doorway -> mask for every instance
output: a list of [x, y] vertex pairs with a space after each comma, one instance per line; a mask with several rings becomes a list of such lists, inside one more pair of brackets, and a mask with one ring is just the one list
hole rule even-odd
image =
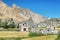
[[23, 28], [23, 31], [26, 31], [26, 28]]

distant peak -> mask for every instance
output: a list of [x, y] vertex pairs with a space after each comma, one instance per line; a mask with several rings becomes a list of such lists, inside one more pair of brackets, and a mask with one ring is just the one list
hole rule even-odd
[[31, 10], [27, 8], [26, 10]]
[[51, 17], [47, 18], [50, 19], [51, 19]]
[[11, 6], [15, 8], [16, 6], [16, 4], [14, 4]]
[[28, 9], [24, 9], [28, 12], [30, 12], [30, 9], [26, 8]]
[[13, 4], [12, 7], [15, 8], [21, 8], [15, 4]]

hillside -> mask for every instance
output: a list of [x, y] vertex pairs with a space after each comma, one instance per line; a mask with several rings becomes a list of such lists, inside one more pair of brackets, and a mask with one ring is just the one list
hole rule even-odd
[[29, 20], [27, 19], [32, 18], [32, 20], [36, 23], [41, 23], [39, 22], [43, 21], [48, 19], [38, 14], [33, 12], [29, 9], [25, 9], [20, 7], [15, 4], [12, 5], [12, 7], [8, 6], [8, 5], [1, 1], [0, 2], [0, 19], [2, 19], [6, 20], [10, 18], [14, 18], [12, 19], [16, 22], [20, 22], [25, 20]]

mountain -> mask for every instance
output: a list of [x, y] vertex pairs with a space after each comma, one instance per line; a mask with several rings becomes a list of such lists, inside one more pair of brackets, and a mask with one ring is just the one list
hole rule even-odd
[[1, 1], [0, 2], [0, 19], [6, 20], [10, 18], [13, 18], [14, 22], [20, 22], [25, 20], [29, 20], [31, 17], [35, 24], [36, 23], [41, 23], [39, 22], [44, 21], [48, 19], [38, 14], [33, 12], [29, 9], [25, 9], [20, 7], [15, 4], [12, 5], [12, 7], [8, 6], [8, 5]]

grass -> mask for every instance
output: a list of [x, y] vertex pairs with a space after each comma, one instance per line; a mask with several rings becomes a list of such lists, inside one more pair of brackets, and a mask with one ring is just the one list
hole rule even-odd
[[56, 39], [56, 40], [60, 40], [60, 35], [59, 33]]
[[33, 37], [40, 36], [44, 36], [44, 34], [40, 33], [31, 33], [30, 31], [29, 36], [29, 37]]
[[10, 31], [0, 31], [0, 38], [11, 38], [16, 37], [14, 38], [19, 37], [17, 38], [21, 37], [19, 38], [30, 37], [28, 36], [29, 32], [22, 32]]
[[22, 39], [23, 40], [55, 40], [57, 37], [57, 35], [51, 35], [47, 36], [39, 36], [30, 38]]
[[0, 40], [21, 40], [23, 38], [28, 38], [29, 36], [28, 37], [29, 32], [23, 32], [11, 31], [0, 31]]
[[1, 30], [0, 28], [0, 31], [19, 31], [19, 28], [8, 28], [7, 29], [3, 29]]
[[[41, 34], [33, 33], [25, 32], [13, 31], [0, 31], [0, 40], [60, 40], [60, 35], [56, 36], [58, 35], [44, 35], [40, 33]], [[58, 30], [60, 30], [60, 28], [55, 28]], [[7, 29], [10, 30], [14, 30], [12, 29]], [[41, 28], [44, 29], [46, 28]], [[14, 29], [17, 30], [19, 29]]]
[[0, 40], [21, 40], [21, 38], [0, 38]]
[[60, 40], [60, 31], [58, 31], [58, 35], [56, 39], [56, 40]]
[[5, 31], [19, 31], [19, 28], [7, 28], [9, 29], [5, 29]]
[[59, 26], [56, 27], [59, 28], [60, 28], [60, 24]]
[[[47, 29], [45, 28], [38, 28], [41, 30]], [[55, 28], [56, 30], [60, 30], [60, 28]]]
[[47, 35], [49, 36], [45, 35], [47, 36], [42, 36], [42, 34], [31, 33], [27, 32], [22, 32], [10, 31], [0, 31], [0, 40], [55, 40], [57, 37], [57, 35]]

